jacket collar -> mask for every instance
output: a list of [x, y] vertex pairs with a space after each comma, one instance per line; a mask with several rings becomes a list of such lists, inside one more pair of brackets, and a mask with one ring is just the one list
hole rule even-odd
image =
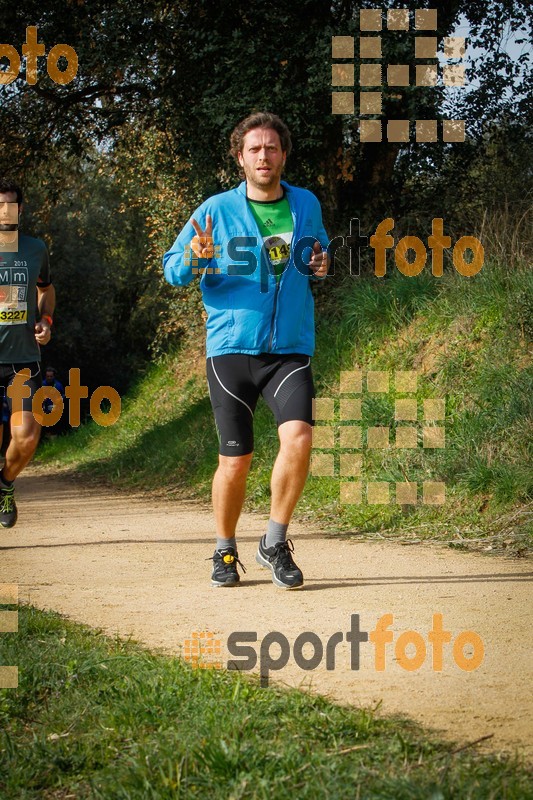
[[[236, 191], [237, 191], [246, 197], [246, 182], [245, 180], [240, 183], [238, 187], [236, 187]], [[283, 187], [285, 188], [286, 192], [290, 192], [291, 190], [291, 186], [286, 181], [282, 180], [280, 182]]]

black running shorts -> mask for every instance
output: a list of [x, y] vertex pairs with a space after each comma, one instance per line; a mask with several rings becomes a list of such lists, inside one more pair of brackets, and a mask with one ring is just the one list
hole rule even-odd
[[25, 381], [24, 386], [30, 388], [30, 393], [28, 397], [22, 397], [22, 410], [27, 411], [32, 411], [32, 400], [36, 392], [42, 385], [42, 379], [39, 361], [30, 363], [4, 363], [0, 364], [0, 388], [1, 394], [7, 398], [10, 413], [12, 413], [13, 399], [9, 397], [6, 390], [8, 386], [12, 384], [16, 374], [23, 369], [28, 369], [30, 372], [30, 377]]
[[244, 354], [229, 354], [207, 358], [207, 375], [210, 395], [219, 441], [219, 454], [230, 456], [244, 455], [254, 451], [253, 427], [253, 417], [259, 395], [262, 395], [274, 414], [278, 426], [289, 420], [302, 420], [313, 426], [312, 402], [314, 397], [314, 388], [309, 356], [300, 354], [262, 354], [255, 356]]

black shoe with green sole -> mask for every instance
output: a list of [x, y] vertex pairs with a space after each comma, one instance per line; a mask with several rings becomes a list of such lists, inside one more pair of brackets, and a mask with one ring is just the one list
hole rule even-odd
[[10, 528], [14, 526], [17, 520], [18, 513], [14, 497], [14, 486], [8, 487], [0, 485], [0, 526], [6, 528]]

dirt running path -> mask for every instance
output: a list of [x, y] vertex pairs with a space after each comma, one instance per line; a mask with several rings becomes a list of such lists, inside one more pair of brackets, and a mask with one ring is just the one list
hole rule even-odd
[[[386, 670], [378, 673], [374, 667], [374, 645], [362, 644], [360, 670], [352, 670], [346, 637], [337, 647], [335, 670], [325, 670], [325, 657], [314, 671], [303, 671], [291, 657], [286, 667], [273, 675], [287, 684], [311, 688], [344, 703], [374, 705], [382, 700], [382, 711], [404, 713], [450, 737], [466, 741], [493, 734], [488, 746], [533, 755], [531, 687], [533, 683], [531, 651], [531, 562], [457, 553], [441, 547], [333, 540], [296, 524], [291, 526], [298, 562], [307, 578], [305, 588], [295, 593], [276, 589], [254, 559], [257, 542], [265, 526], [265, 517], [245, 514], [240, 520], [239, 555], [248, 570], [240, 589], [211, 589], [209, 557], [213, 549], [213, 525], [210, 513], [192, 505], [162, 502], [80, 487], [78, 483], [29, 471], [18, 480], [19, 522], [15, 529], [0, 532], [0, 581], [18, 583], [20, 599], [100, 628], [179, 654], [193, 632], [209, 631], [222, 641], [222, 663], [228, 661], [227, 638], [232, 631], [258, 631], [257, 653], [264, 635], [279, 630], [292, 646], [299, 633], [313, 630], [325, 645], [332, 633], [349, 631], [351, 614], [360, 614], [361, 630], [371, 631], [382, 614], [394, 614], [394, 642], [405, 629], [419, 631], [427, 641], [433, 614], [440, 612], [453, 639], [463, 630], [473, 630], [483, 638], [486, 659], [476, 671], [465, 672], [454, 663], [451, 645], [445, 645], [443, 672], [432, 671], [430, 644], [424, 664], [417, 671], [404, 671], [395, 658], [394, 643], [386, 646]], [[303, 651], [304, 657], [313, 655], [310, 644]], [[279, 647], [272, 645], [272, 657], [279, 655]]]

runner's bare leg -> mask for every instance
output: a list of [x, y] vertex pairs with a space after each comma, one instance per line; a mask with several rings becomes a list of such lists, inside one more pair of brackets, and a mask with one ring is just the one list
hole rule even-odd
[[5, 479], [12, 482], [30, 461], [36, 449], [39, 442], [41, 426], [31, 411], [21, 411], [13, 414], [11, 418], [11, 440], [6, 452], [5, 461], [2, 471]]
[[212, 497], [216, 526], [217, 535], [222, 538], [232, 538], [235, 534], [237, 524], [244, 502], [246, 487], [246, 481], [253, 455], [251, 453], [241, 456], [227, 456], [219, 455], [219, 465], [213, 479], [212, 490]]
[[271, 519], [282, 524], [288, 524], [298, 500], [303, 490], [307, 478], [312, 444], [312, 426], [303, 421], [293, 420], [281, 424], [278, 429], [278, 433], [280, 441], [280, 449], [273, 468], [271, 479]]

